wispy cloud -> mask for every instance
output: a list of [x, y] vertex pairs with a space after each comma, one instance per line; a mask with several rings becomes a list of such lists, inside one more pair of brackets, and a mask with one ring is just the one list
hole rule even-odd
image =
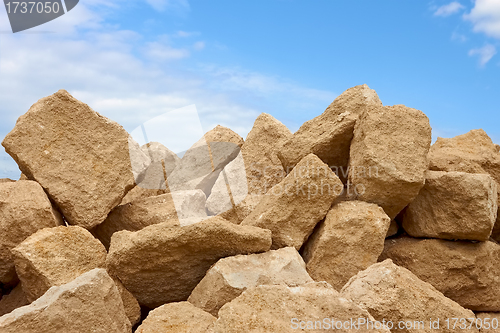
[[467, 41], [468, 39], [468, 37], [466, 35], [459, 33], [455, 31], [452, 34], [451, 38], [453, 41], [457, 41], [462, 43]]
[[455, 1], [437, 8], [434, 13], [435, 17], [436, 16], [446, 17], [457, 13], [465, 8], [463, 5], [458, 2]]
[[470, 50], [469, 52], [469, 56], [478, 56], [479, 58], [479, 65], [482, 67], [486, 65], [493, 57], [497, 52], [496, 47], [490, 44], [488, 44], [484, 46], [485, 47]]
[[476, 0], [474, 8], [472, 9], [470, 13], [464, 15], [464, 19], [472, 23], [474, 32], [480, 32], [484, 33], [489, 36], [500, 39], [500, 0]]
[[[224, 64], [198, 65], [199, 61], [193, 58], [199, 52], [203, 52], [204, 43], [190, 38], [173, 38], [177, 37], [202, 36], [198, 33], [182, 33], [173, 31], [171, 35], [157, 36], [155, 40], [134, 31], [122, 30], [107, 23], [106, 11], [94, 6], [108, 6], [108, 1], [93, 0], [93, 4], [82, 2], [69, 14], [46, 24], [42, 29], [58, 32], [53, 34], [2, 34], [2, 53], [0, 59], [0, 102], [2, 117], [0, 124], [0, 140], [14, 127], [16, 119], [27, 111], [34, 102], [63, 88], [98, 112], [118, 122], [130, 131], [142, 123], [168, 111], [196, 104], [205, 132], [218, 124], [229, 127], [245, 137], [260, 112], [274, 113], [278, 110], [286, 110], [286, 115], [293, 115], [287, 125], [294, 129], [304, 120], [299, 117], [315, 109], [319, 115], [335, 96], [332, 92], [311, 89], [282, 78], [242, 68], [226, 68]], [[17, 165], [4, 153], [0, 153], [0, 177], [18, 177]], [[0, 30], [9, 30], [5, 11], [0, 11]]]
[[190, 6], [188, 0], [146, 0], [146, 2], [150, 5], [156, 10], [162, 12], [168, 9], [171, 10], [182, 11], [186, 11], [190, 9]]

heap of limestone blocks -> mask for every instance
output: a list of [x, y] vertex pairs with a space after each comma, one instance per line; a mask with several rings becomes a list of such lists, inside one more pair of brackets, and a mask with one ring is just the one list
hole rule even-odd
[[245, 140], [226, 127], [216, 126], [180, 157], [159, 142], [152, 142], [140, 147], [120, 125], [102, 116], [63, 90], [36, 102], [1, 143], [23, 171], [20, 181], [0, 180], [0, 333], [127, 333], [169, 333], [323, 332], [334, 329], [341, 332], [500, 332], [500, 224], [497, 220], [500, 188], [500, 148], [480, 129], [453, 138], [437, 140], [431, 147], [431, 128], [424, 112], [401, 105], [384, 106], [374, 91], [364, 84], [345, 91], [321, 115], [303, 124], [294, 134], [269, 114], [261, 114]]

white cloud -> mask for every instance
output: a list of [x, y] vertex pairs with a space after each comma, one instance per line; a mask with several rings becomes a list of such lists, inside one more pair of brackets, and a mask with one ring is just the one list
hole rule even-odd
[[146, 2], [150, 5], [156, 10], [162, 12], [168, 9], [171, 10], [182, 11], [186, 11], [190, 9], [189, 2], [186, 0], [146, 0]]
[[459, 32], [454, 31], [452, 34], [451, 38], [453, 41], [457, 41], [463, 43], [467, 41], [468, 40], [467, 36], [466, 36], [463, 34], [457, 33]]
[[463, 5], [458, 2], [452, 2], [450, 3], [437, 8], [434, 13], [435, 16], [439, 16], [446, 17], [457, 13], [461, 10], [465, 8]]
[[[285, 79], [239, 68], [226, 68], [218, 64], [194, 66], [197, 61], [190, 59], [189, 49], [202, 49], [201, 44], [196, 45], [189, 39], [174, 39], [182, 46], [172, 45], [172, 39], [161, 35], [154, 41], [148, 40], [137, 32], [119, 29], [106, 23], [105, 11], [97, 10], [98, 6], [115, 6], [117, 2], [93, 0], [92, 7], [83, 1], [66, 15], [41, 27], [39, 31], [56, 31], [51, 34], [3, 34], [1, 38], [0, 69], [0, 104], [2, 108], [2, 121], [0, 125], [0, 140], [14, 127], [16, 119], [23, 114], [39, 99], [61, 89], [65, 89], [100, 113], [118, 122], [130, 131], [142, 123], [168, 111], [195, 104], [200, 115], [203, 130], [207, 131], [218, 124], [228, 127], [245, 137], [260, 112], [274, 113], [280, 110], [294, 120], [287, 123], [293, 131], [299, 126], [306, 111], [321, 113], [335, 97], [333, 93], [306, 88]], [[4, 153], [0, 153], [0, 177], [18, 177], [17, 165]], [[0, 11], [0, 30], [10, 30], [5, 11]], [[190, 65], [182, 66], [180, 60], [190, 61]], [[288, 120], [277, 116], [282, 122]]]
[[472, 22], [474, 32], [480, 32], [484, 33], [489, 36], [500, 39], [500, 0], [476, 0], [474, 7], [469, 14], [464, 15], [464, 19]]
[[491, 45], [492, 44], [488, 44], [484, 46], [485, 47], [470, 50], [469, 52], [469, 56], [478, 56], [479, 58], [479, 63], [481, 67], [487, 64], [497, 52], [495, 46]]
[[198, 51], [203, 50], [205, 47], [205, 42], [201, 41], [197, 41], [199, 42], [194, 43], [193, 48]]

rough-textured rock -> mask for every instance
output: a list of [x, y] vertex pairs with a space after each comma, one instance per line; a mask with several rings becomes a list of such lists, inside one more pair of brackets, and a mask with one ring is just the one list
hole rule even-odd
[[[447, 298], [430, 284], [421, 280], [407, 269], [397, 266], [390, 260], [385, 261], [374, 265], [360, 272], [350, 280], [342, 290], [341, 295], [346, 298], [350, 299], [363, 308], [367, 309], [370, 314], [378, 321], [391, 321], [394, 325], [393, 332], [457, 332], [457, 330], [446, 326], [445, 319], [458, 318], [463, 318], [467, 320], [467, 328], [459, 331], [468, 332], [479, 332], [474, 328], [468, 329], [471, 322], [469, 318], [475, 317], [473, 312], [465, 309], [455, 302]], [[416, 322], [422, 322], [420, 327], [414, 326], [408, 329], [397, 326], [401, 322], [410, 322], [412, 326]], [[430, 327], [430, 318], [440, 319], [440, 329]]]
[[[497, 188], [500, 208], [500, 154], [497, 147], [483, 130], [472, 130], [468, 133], [451, 138], [438, 138], [429, 151], [429, 169], [437, 171], [455, 171], [460, 172], [488, 174], [497, 182]], [[495, 240], [500, 241], [500, 214], [497, 214], [497, 223], [492, 235]]]
[[130, 322], [133, 327], [138, 324], [141, 318], [141, 309], [139, 304], [135, 297], [132, 295], [118, 279], [112, 277], [116, 285], [123, 303], [125, 313]]
[[214, 333], [213, 329], [216, 318], [208, 313], [194, 306], [188, 302], [180, 302], [176, 303], [166, 304], [157, 308], [150, 312], [148, 316], [139, 327], [135, 333]]
[[344, 180], [347, 178], [347, 168], [349, 157], [349, 152], [355, 124], [359, 116], [366, 110], [370, 110], [372, 106], [382, 106], [382, 103], [375, 91], [371, 89], [366, 85], [360, 85], [347, 90], [342, 94], [319, 116], [304, 123], [282, 147], [278, 155], [287, 173], [303, 158], [311, 153], [317, 155], [321, 160], [334, 169], [339, 177]]
[[314, 282], [306, 271], [304, 261], [295, 248], [289, 247], [260, 254], [242, 255], [222, 259], [212, 266], [205, 276], [193, 291], [188, 299], [194, 305], [216, 316], [220, 308], [237, 297], [248, 288], [266, 284], [285, 284], [291, 286], [296, 286], [307, 283]]
[[[281, 285], [263, 285], [247, 289], [242, 295], [223, 306], [219, 312], [219, 317], [215, 325], [215, 331], [227, 333], [256, 332], [290, 333], [300, 331], [313, 332], [317, 333], [332, 330], [332, 326], [326, 326], [326, 324], [334, 325], [346, 322], [347, 329], [334, 330], [340, 332], [357, 332], [364, 333], [371, 332], [390, 333], [388, 329], [370, 329], [365, 326], [361, 327], [350, 328], [351, 320], [356, 324], [361, 318], [367, 321], [374, 321], [373, 317], [365, 310], [358, 307], [355, 303], [341, 297], [339, 293], [326, 283], [310, 283], [302, 286], [292, 287]], [[321, 322], [321, 326], [314, 326], [316, 322]], [[299, 330], [300, 325], [304, 328]]]
[[497, 217], [497, 184], [489, 174], [474, 174], [458, 172], [427, 171], [425, 184], [417, 196], [404, 211], [402, 226], [409, 235], [416, 237], [451, 239], [459, 239], [485, 241], [489, 239]]
[[424, 184], [424, 173], [428, 166], [427, 156], [431, 141], [431, 129], [428, 118], [421, 111], [400, 105], [383, 107], [379, 105], [362, 114], [356, 124], [350, 152], [349, 169], [349, 182], [352, 189], [351, 198], [377, 204], [382, 207], [390, 218], [394, 218], [402, 210], [415, 198]]
[[138, 186], [145, 189], [156, 189], [167, 190], [166, 181], [168, 177], [180, 162], [180, 158], [176, 154], [160, 143], [156, 142], [151, 142], [141, 147], [142, 151], [150, 158], [151, 162], [145, 171], [143, 176], [138, 183]]
[[168, 186], [171, 192], [175, 191], [201, 189], [207, 194], [210, 194], [210, 190], [218, 177], [221, 170], [231, 161], [237, 156], [243, 143], [243, 139], [237, 134], [231, 130], [222, 126], [218, 126], [207, 133], [186, 152], [174, 170], [168, 177]]
[[238, 218], [239, 222], [242, 222], [245, 218], [251, 214], [253, 210], [257, 207], [260, 202], [264, 197], [264, 195], [255, 195], [249, 194], [244, 200], [235, 207], [235, 212]]
[[237, 157], [226, 166], [219, 175], [215, 183], [207, 200], [206, 205], [207, 211], [213, 215], [217, 215], [232, 209], [247, 197], [248, 193], [248, 188], [245, 170], [245, 164], [242, 153], [240, 152]]
[[19, 180], [29, 180], [27, 176], [23, 173], [21, 173]]
[[263, 113], [258, 116], [241, 149], [245, 164], [246, 178], [248, 182], [248, 193], [254, 195], [264, 195], [271, 188], [282, 180], [287, 175], [277, 154], [284, 142], [291, 138], [292, 134], [288, 128], [269, 114]]
[[485, 332], [490, 333], [500, 333], [500, 313], [488, 312], [479, 312], [481, 313], [476, 313], [477, 321], [477, 327], [479, 327], [481, 333]]
[[162, 223], [167, 223], [173, 226], [179, 226], [191, 218], [196, 218], [200, 221], [207, 218], [205, 210], [205, 194], [200, 190], [195, 190], [191, 191], [182, 191], [171, 193], [140, 199], [127, 204], [116, 207], [109, 215], [105, 222], [95, 228], [94, 233], [103, 243], [108, 249], [112, 234], [122, 230], [137, 231], [151, 225]]
[[40, 230], [12, 249], [15, 261], [16, 270], [28, 300], [32, 302], [41, 296], [51, 287], [67, 283], [86, 272], [96, 268], [105, 266], [106, 252], [104, 246], [85, 229], [77, 226], [61, 227], [47, 228]]
[[386, 237], [390, 237], [394, 236], [398, 233], [400, 228], [398, 223], [393, 219], [390, 224], [389, 227]]
[[0, 183], [10, 183], [15, 182], [14, 180], [7, 178], [1, 178], [0, 181]]
[[340, 290], [351, 277], [375, 263], [384, 249], [384, 243], [391, 220], [378, 205], [357, 201], [346, 201], [333, 206], [324, 220], [311, 236], [304, 249], [303, 257], [307, 264], [307, 270], [313, 279], [317, 281], [325, 281], [332, 285], [336, 290]]
[[6, 182], [0, 184], [0, 283], [9, 285], [17, 282], [13, 257], [10, 250], [26, 239], [26, 238], [40, 229], [48, 227], [55, 227], [64, 223], [60, 215], [53, 207], [43, 189], [38, 183], [31, 181]]
[[140, 304], [150, 308], [154, 308], [169, 302], [185, 301], [212, 265], [222, 258], [239, 254], [247, 254], [268, 251], [271, 245], [271, 231], [253, 227], [235, 225], [216, 216], [208, 220], [196, 224], [183, 227], [171, 227], [167, 224], [159, 224], [147, 227], [137, 232], [124, 231], [118, 232], [113, 235], [107, 261], [107, 267], [111, 274], [117, 277], [132, 294], [136, 297]]
[[18, 284], [9, 294], [4, 296], [0, 301], [0, 317], [4, 315], [9, 313], [18, 308], [29, 304], [29, 303], [23, 290], [21, 284]]
[[131, 324], [126, 316], [118, 290], [115, 284], [104, 269], [95, 269], [84, 274], [67, 284], [51, 288], [40, 298], [29, 305], [19, 308], [0, 318], [0, 332], [5, 333], [53, 333], [57, 332], [80, 333], [132, 333]]
[[385, 248], [379, 260], [390, 258], [398, 265], [407, 268], [421, 279], [431, 284], [449, 298], [455, 301], [464, 307], [476, 311], [500, 311], [500, 245], [490, 241], [475, 243], [463, 241], [451, 241], [435, 239], [418, 239], [403, 237], [402, 238], [390, 239], [386, 241]]
[[2, 143], [6, 150], [14, 159], [23, 173], [40, 184], [56, 204], [70, 224], [82, 226], [89, 229], [104, 221], [110, 211], [117, 206], [125, 195], [135, 184], [133, 168], [142, 171], [149, 160], [121, 126], [95, 112], [87, 105], [77, 100], [63, 89], [56, 93], [40, 100], [32, 106], [28, 112], [19, 118], [14, 129], [7, 135]]
[[166, 190], [150, 189], [145, 189], [139, 186], [135, 186], [132, 190], [130, 190], [127, 194], [122, 200], [119, 206], [141, 199], [160, 195], [168, 193]]
[[268, 229], [273, 232], [273, 249], [290, 246], [294, 247], [298, 250], [313, 231], [315, 225], [325, 217], [333, 202], [343, 191], [343, 184], [333, 171], [314, 154], [310, 154], [302, 159], [285, 179], [271, 189], [263, 198], [252, 212], [242, 221], [241, 225], [250, 225]]
[[489, 174], [500, 184], [500, 154], [488, 135], [481, 129], [478, 130], [472, 130], [468, 133], [451, 138], [438, 138], [429, 150], [429, 169], [437, 171], [452, 171], [472, 173], [485, 173]]

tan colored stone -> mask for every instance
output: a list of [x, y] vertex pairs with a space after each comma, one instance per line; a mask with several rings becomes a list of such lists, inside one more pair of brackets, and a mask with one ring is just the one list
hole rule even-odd
[[194, 306], [188, 302], [179, 302], [177, 303], [170, 303], [159, 307], [150, 312], [148, 316], [137, 330], [136, 333], [214, 333], [213, 329], [216, 318], [204, 311]]
[[167, 191], [166, 179], [172, 172], [180, 162], [180, 158], [176, 154], [160, 143], [156, 142], [151, 142], [141, 147], [142, 151], [151, 159], [151, 163], [147, 168], [137, 185], [138, 186], [145, 189], [154, 189]]
[[[455, 302], [447, 298], [430, 284], [423, 281], [407, 269], [395, 265], [390, 259], [385, 261], [374, 265], [365, 270], [360, 272], [350, 280], [342, 290], [341, 295], [346, 298], [350, 299], [363, 308], [367, 309], [370, 314], [378, 321], [391, 321], [394, 325], [393, 332], [457, 332], [457, 330], [447, 326], [445, 320], [455, 318], [463, 318], [467, 321], [466, 328], [460, 332], [479, 332], [474, 328], [468, 328], [472, 321], [468, 318], [475, 318], [474, 313], [465, 309]], [[430, 318], [441, 320], [439, 328], [430, 327]], [[411, 322], [412, 328], [398, 327], [399, 322]]]
[[[310, 283], [302, 286], [292, 287], [281, 285], [263, 285], [247, 289], [238, 297], [231, 302], [222, 307], [215, 325], [215, 331], [227, 333], [256, 332], [290, 333], [300, 331], [315, 332], [313, 333], [325, 332], [333, 329], [324, 324], [334, 324], [347, 322], [348, 329], [335, 330], [341, 332], [357, 332], [361, 333], [374, 332], [381, 332], [390, 333], [388, 329], [373, 329], [365, 327], [349, 327], [351, 320], [356, 324], [359, 319], [363, 319], [367, 321], [374, 321], [373, 317], [365, 310], [348, 300], [341, 297], [339, 293], [326, 283]], [[301, 324], [304, 329], [299, 330]], [[322, 326], [317, 326], [319, 321]], [[313, 326], [317, 323], [316, 330]]]
[[480, 313], [476, 313], [477, 320], [475, 326], [480, 328], [481, 333], [485, 332], [490, 333], [500, 333], [500, 313], [496, 312], [497, 313], [491, 312], [482, 312]]
[[15, 182], [14, 180], [7, 178], [1, 178], [0, 181], [0, 183], [10, 183]]
[[429, 150], [429, 169], [436, 171], [452, 171], [472, 173], [488, 173], [500, 184], [500, 155], [498, 150], [489, 137], [482, 129], [477, 130], [472, 130], [468, 133], [451, 138], [443, 138], [439, 137]]
[[169, 193], [165, 190], [149, 189], [145, 189], [139, 186], [135, 186], [132, 190], [130, 190], [127, 194], [122, 200], [119, 206], [118, 207], [132, 202], [136, 200], [141, 200], [139, 199], [147, 198], [164, 194]]
[[414, 237], [439, 238], [452, 240], [457, 239], [487, 241], [490, 236], [497, 217], [497, 184], [489, 174], [474, 174], [458, 172], [427, 171], [425, 184], [417, 196], [404, 212], [402, 226], [408, 234]]
[[283, 146], [278, 155], [286, 171], [289, 172], [303, 158], [311, 153], [315, 154], [325, 163], [334, 169], [339, 177], [344, 180], [347, 178], [347, 168], [349, 157], [349, 152], [355, 124], [359, 116], [366, 110], [370, 110], [372, 106], [382, 106], [382, 103], [375, 91], [371, 89], [366, 85], [360, 85], [349, 89], [343, 93], [319, 116], [304, 123]]
[[248, 216], [253, 212], [260, 202], [264, 197], [264, 195], [255, 195], [249, 194], [246, 198], [235, 207], [235, 212], [237, 216], [240, 223]]
[[9, 313], [18, 308], [29, 304], [29, 303], [23, 290], [20, 282], [9, 294], [4, 296], [0, 301], [0, 317], [4, 315]]
[[172, 227], [167, 224], [159, 224], [147, 227], [137, 232], [121, 231], [114, 234], [111, 241], [111, 245], [107, 259], [107, 267], [111, 274], [117, 277], [132, 294], [136, 297], [140, 304], [150, 308], [154, 308], [169, 302], [185, 301], [204, 276], [212, 264], [225, 257], [240, 254], [247, 254], [266, 251], [271, 247], [271, 231], [248, 226], [239, 226], [224, 220], [219, 217], [215, 217], [196, 224], [183, 227]]
[[[429, 169], [437, 171], [452, 171], [472, 173], [489, 174], [497, 182], [497, 186], [499, 202], [498, 206], [500, 207], [500, 155], [497, 147], [483, 130], [472, 130], [468, 133], [451, 138], [438, 138], [429, 151]], [[492, 236], [495, 240], [500, 241], [500, 208], [497, 214], [497, 222], [494, 230]]]
[[111, 238], [114, 233], [122, 230], [137, 231], [154, 224], [167, 223], [172, 226], [180, 226], [186, 219], [195, 218], [202, 220], [207, 218], [205, 210], [205, 194], [201, 190], [183, 191], [139, 199], [125, 205], [118, 206], [112, 211], [104, 222], [95, 228], [94, 233], [108, 249]]
[[141, 314], [141, 309], [139, 304], [137, 300], [125, 287], [117, 278], [112, 277], [116, 285], [123, 303], [125, 313], [130, 322], [133, 327], [140, 322], [142, 313]]
[[349, 169], [349, 181], [351, 189], [351, 198], [377, 204], [383, 208], [387, 214], [392, 219], [414, 199], [424, 184], [424, 173], [428, 166], [427, 155], [431, 141], [431, 129], [428, 118], [421, 111], [400, 105], [395, 106], [375, 107], [362, 114], [356, 124], [350, 152]]
[[40, 100], [32, 106], [28, 112], [19, 118], [14, 129], [7, 135], [2, 143], [6, 150], [14, 159], [23, 173], [40, 184], [56, 204], [69, 223], [90, 229], [104, 221], [110, 211], [117, 206], [125, 195], [135, 185], [134, 170], [143, 170], [137, 165], [147, 166], [148, 158], [142, 152], [137, 144], [133, 144], [127, 132], [119, 125], [95, 112], [87, 105], [77, 100], [63, 89], [56, 93]]
[[247, 197], [248, 193], [248, 188], [244, 162], [242, 153], [240, 152], [236, 158], [225, 166], [225, 167], [220, 173], [216, 181], [206, 202], [207, 211], [212, 215], [217, 215], [232, 209]]
[[38, 183], [31, 181], [19, 181], [0, 184], [0, 283], [8, 285], [17, 284], [17, 278], [14, 265], [14, 259], [10, 250], [16, 246], [38, 230], [47, 227], [55, 227], [64, 223], [60, 215], [53, 207], [43, 189]]
[[186, 152], [174, 170], [168, 177], [168, 186], [171, 192], [185, 190], [201, 189], [208, 195], [211, 189], [223, 168], [237, 156], [243, 143], [243, 139], [237, 134], [231, 130], [222, 126], [218, 126], [207, 133]]
[[212, 266], [205, 276], [193, 291], [188, 299], [194, 305], [210, 313], [216, 317], [220, 308], [240, 295], [246, 289], [260, 285], [269, 284], [285, 284], [291, 286], [296, 286], [307, 283], [314, 282], [306, 271], [304, 261], [295, 248], [289, 247], [260, 254], [242, 255], [220, 259], [214, 266]]
[[29, 178], [23, 173], [21, 173], [19, 180], [29, 180], [31, 179], [27, 179]]
[[32, 302], [42, 296], [50, 287], [62, 285], [71, 281], [80, 275], [95, 268], [105, 267], [106, 253], [104, 246], [85, 229], [77, 226], [59, 227], [42, 229], [29, 237], [12, 250], [18, 275], [28, 300]]
[[386, 237], [390, 237], [394, 236], [398, 233], [400, 228], [398, 222], [397, 224], [396, 220], [391, 220], [391, 221]]
[[67, 284], [51, 288], [40, 298], [31, 304], [17, 309], [10, 313], [0, 318], [0, 332], [5, 333], [52, 333], [57, 332], [86, 333], [90, 332], [97, 333], [132, 333], [131, 324], [126, 316], [118, 290], [115, 284], [104, 269], [95, 269], [84, 274]]
[[306, 244], [303, 255], [304, 259], [307, 264], [307, 270], [313, 279], [317, 281], [325, 281], [332, 285], [336, 290], [340, 290], [351, 277], [375, 263], [384, 249], [384, 243], [391, 220], [378, 205], [357, 201], [346, 201], [333, 206], [324, 220], [312, 235]]
[[407, 268], [424, 281], [428, 282], [447, 297], [455, 301], [464, 307], [476, 311], [500, 311], [500, 249], [500, 245], [490, 241], [475, 243], [463, 241], [451, 241], [435, 239], [418, 239], [403, 237], [402, 238], [390, 239], [386, 241], [385, 248], [379, 260], [390, 258], [398, 265]]
[[299, 250], [312, 232], [317, 223], [325, 217], [333, 202], [343, 190], [343, 184], [327, 165], [320, 160], [316, 155], [310, 154], [303, 158], [286, 178], [270, 190], [259, 203], [255, 209], [242, 221], [241, 225], [249, 225], [269, 229], [273, 234], [273, 249], [292, 246]]
[[271, 188], [282, 180], [287, 175], [278, 156], [278, 152], [283, 144], [293, 136], [288, 128], [269, 114], [263, 113], [258, 116], [241, 149], [245, 164], [246, 178], [248, 182], [248, 193], [254, 195], [264, 195]]

